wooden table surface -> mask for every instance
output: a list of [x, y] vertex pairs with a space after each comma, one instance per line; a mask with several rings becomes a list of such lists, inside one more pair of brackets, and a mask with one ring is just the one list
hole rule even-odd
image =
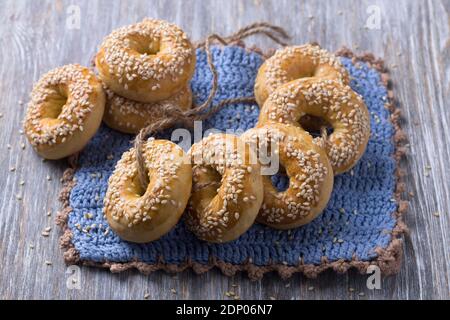
[[[149, 299], [223, 299], [225, 291], [234, 290], [241, 298], [260, 299], [273, 297], [280, 299], [450, 299], [450, 211], [450, 141], [448, 132], [450, 123], [450, 79], [449, 0], [435, 1], [380, 1], [264, 1], [200, 1], [32, 1], [4, 0], [0, 4], [0, 226], [0, 298], [39, 299], [143, 299], [146, 293]], [[54, 225], [55, 212], [60, 208], [56, 197], [61, 187], [59, 180], [66, 165], [65, 161], [43, 162], [32, 150], [21, 133], [21, 124], [32, 85], [44, 72], [61, 65], [75, 62], [87, 65], [98, 44], [114, 28], [138, 21], [145, 17], [161, 18], [177, 23], [196, 41], [213, 32], [226, 35], [249, 23], [262, 20], [283, 26], [291, 33], [295, 44], [316, 41], [329, 50], [335, 50], [344, 45], [356, 51], [369, 51], [384, 59], [391, 71], [395, 94], [404, 117], [403, 126], [409, 139], [406, 167], [406, 182], [411, 204], [405, 220], [411, 232], [404, 238], [404, 262], [399, 275], [384, 278], [380, 290], [371, 290], [366, 287], [367, 276], [351, 272], [343, 276], [328, 272], [313, 280], [297, 275], [286, 281], [273, 274], [266, 275], [262, 281], [252, 282], [242, 273], [230, 279], [215, 270], [199, 276], [190, 271], [175, 276], [160, 272], [146, 276], [134, 271], [118, 274], [94, 268], [81, 267], [80, 289], [68, 290], [66, 283], [68, 277], [58, 244], [59, 231]], [[254, 38], [250, 43], [266, 48], [272, 44], [262, 38]], [[48, 238], [40, 235], [47, 226], [53, 227]]]

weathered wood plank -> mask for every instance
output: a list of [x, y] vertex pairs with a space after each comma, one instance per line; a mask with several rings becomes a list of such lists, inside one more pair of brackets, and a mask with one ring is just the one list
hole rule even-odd
[[[449, 1], [296, 1], [280, 0], [228, 1], [143, 1], [77, 1], [81, 21], [79, 30], [67, 28], [66, 23], [71, 14], [69, 1], [9, 1], [3, 1], [0, 13], [0, 111], [3, 115], [0, 119], [0, 191], [0, 294], [0, 298], [86, 298], [141, 299], [147, 291], [152, 299], [221, 299], [234, 283], [240, 286], [233, 290], [243, 298], [314, 299], [374, 298], [391, 299], [450, 298], [449, 280], [450, 270], [449, 232], [450, 228], [450, 170], [447, 161], [450, 157], [450, 141], [446, 132], [450, 124], [450, 112], [445, 102], [449, 99], [450, 81]], [[411, 231], [405, 240], [405, 264], [397, 276], [384, 279], [381, 290], [370, 291], [365, 287], [366, 277], [354, 274], [338, 275], [328, 272], [313, 281], [297, 275], [287, 281], [282, 281], [275, 275], [269, 275], [259, 282], [251, 282], [242, 274], [229, 279], [215, 270], [199, 276], [189, 271], [173, 277], [160, 271], [147, 277], [134, 271], [112, 276], [108, 271], [82, 267], [80, 290], [68, 290], [66, 286], [67, 277], [58, 244], [58, 231], [53, 229], [49, 238], [42, 238], [41, 231], [48, 226], [53, 226], [54, 214], [58, 208], [57, 195], [60, 185], [58, 180], [65, 166], [64, 162], [42, 162], [28, 146], [23, 151], [20, 143], [26, 141], [19, 131], [25, 107], [32, 84], [43, 72], [60, 65], [73, 62], [88, 64], [102, 38], [114, 28], [140, 20], [147, 16], [162, 18], [178, 23], [195, 41], [212, 32], [227, 34], [251, 22], [263, 20], [286, 27], [293, 36], [293, 43], [316, 41], [332, 51], [344, 45], [358, 51], [368, 50], [385, 59], [395, 85], [394, 91], [405, 118], [403, 126], [409, 138], [410, 144], [406, 166], [406, 180], [408, 191], [414, 193], [406, 220]], [[248, 42], [266, 48], [272, 45], [269, 41], [257, 38]], [[370, 20], [374, 10], [381, 13], [379, 28], [369, 28], [378, 21]], [[45, 214], [49, 210], [53, 213], [50, 218]], [[53, 262], [50, 267], [45, 264], [46, 260]], [[17, 169], [13, 172], [9, 171], [10, 166]], [[170, 293], [174, 287], [178, 294]], [[25, 185], [19, 185], [23, 178]]]

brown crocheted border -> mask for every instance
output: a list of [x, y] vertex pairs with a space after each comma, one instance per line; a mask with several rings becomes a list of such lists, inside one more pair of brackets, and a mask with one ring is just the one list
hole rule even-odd
[[[396, 105], [388, 72], [384, 65], [383, 60], [375, 58], [372, 53], [355, 54], [347, 48], [342, 48], [336, 52], [337, 55], [351, 58], [354, 63], [365, 62], [380, 72], [382, 81], [388, 91], [388, 100], [384, 106], [391, 112], [391, 120], [395, 130], [394, 138], [395, 148], [394, 156], [396, 161], [396, 178], [395, 199], [398, 205], [398, 210], [392, 213], [396, 219], [396, 224], [393, 230], [389, 231], [392, 235], [392, 240], [386, 248], [376, 247], [377, 257], [370, 261], [360, 261], [355, 254], [351, 260], [340, 260], [331, 262], [324, 256], [320, 265], [310, 264], [304, 264], [301, 260], [298, 266], [289, 266], [282, 264], [271, 264], [264, 266], [259, 266], [249, 262], [235, 265], [210, 256], [209, 264], [202, 264], [194, 261], [188, 260], [180, 264], [166, 264], [161, 257], [157, 263], [152, 264], [136, 261], [121, 263], [107, 261], [100, 263], [80, 259], [79, 253], [72, 243], [72, 232], [68, 226], [68, 218], [72, 210], [69, 201], [70, 192], [76, 183], [74, 176], [77, 166], [77, 156], [69, 157], [69, 167], [65, 171], [62, 178], [63, 187], [59, 197], [62, 204], [62, 209], [56, 217], [56, 223], [61, 227], [63, 234], [60, 238], [60, 245], [63, 250], [64, 261], [68, 265], [76, 264], [106, 268], [115, 273], [134, 268], [145, 274], [160, 270], [164, 270], [171, 273], [180, 272], [190, 268], [198, 274], [204, 273], [215, 267], [219, 268], [225, 276], [232, 276], [239, 271], [247, 271], [249, 278], [253, 280], [261, 279], [268, 272], [277, 271], [281, 278], [286, 279], [298, 272], [310, 278], [315, 278], [320, 273], [326, 270], [331, 269], [339, 273], [345, 273], [352, 267], [362, 274], [366, 273], [367, 269], [371, 264], [379, 267], [383, 275], [391, 275], [397, 273], [401, 266], [403, 253], [402, 236], [407, 230], [403, 217], [407, 210], [408, 201], [402, 198], [405, 190], [404, 178], [404, 171], [401, 166], [406, 150], [406, 136], [400, 126], [400, 111]], [[264, 54], [260, 49], [254, 47], [246, 49], [256, 52], [266, 58], [272, 54], [268, 53]]]

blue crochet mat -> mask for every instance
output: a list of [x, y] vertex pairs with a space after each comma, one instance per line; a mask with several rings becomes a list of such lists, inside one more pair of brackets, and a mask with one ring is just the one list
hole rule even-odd
[[[237, 240], [227, 244], [211, 244], [200, 241], [188, 231], [182, 221], [168, 234], [159, 240], [148, 244], [134, 244], [123, 241], [111, 231], [107, 231], [108, 225], [102, 214], [102, 203], [107, 187], [107, 180], [124, 151], [130, 148], [132, 136], [119, 133], [103, 126], [79, 157], [77, 170], [74, 177], [76, 182], [70, 193], [69, 204], [72, 209], [66, 225], [72, 233], [71, 242], [81, 261], [93, 263], [125, 263], [136, 261], [150, 265], [160, 263], [171, 265], [181, 265], [187, 261], [200, 265], [211, 265], [211, 260], [228, 265], [251, 265], [255, 268], [277, 265], [296, 268], [299, 264], [316, 266], [337, 261], [373, 261], [378, 255], [376, 248], [386, 249], [393, 239], [391, 232], [396, 225], [395, 213], [398, 205], [394, 198], [396, 182], [395, 174], [396, 162], [393, 157], [395, 146], [392, 138], [395, 132], [394, 127], [390, 120], [390, 112], [384, 107], [387, 100], [387, 90], [381, 81], [379, 72], [363, 62], [354, 65], [350, 59], [342, 57], [342, 61], [352, 77], [351, 85], [354, 90], [362, 95], [371, 113], [372, 134], [365, 154], [355, 168], [350, 172], [336, 177], [332, 197], [325, 212], [308, 225], [289, 231], [279, 231], [257, 224]], [[213, 49], [214, 63], [219, 73], [219, 85], [216, 102], [228, 98], [253, 95], [253, 86], [257, 71], [263, 60], [260, 54], [237, 46]], [[245, 131], [256, 124], [259, 109], [256, 105], [237, 104], [228, 106], [203, 123], [203, 129], [215, 128], [221, 130], [232, 129]], [[200, 102], [206, 98], [211, 88], [211, 76], [204, 51], [197, 51], [197, 63], [196, 72], [191, 84], [196, 99]], [[274, 179], [281, 186], [287, 179]]]

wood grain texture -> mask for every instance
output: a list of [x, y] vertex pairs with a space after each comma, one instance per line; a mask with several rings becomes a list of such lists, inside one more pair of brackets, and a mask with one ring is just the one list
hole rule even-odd
[[[447, 133], [450, 123], [449, 99], [450, 79], [449, 0], [423, 1], [291, 1], [287, 0], [223, 1], [175, 1], [31, 1], [3, 0], [0, 4], [0, 132], [0, 298], [29, 299], [142, 299], [147, 292], [150, 299], [223, 299], [225, 291], [234, 290], [241, 298], [266, 299], [272, 296], [278, 299], [450, 299], [450, 242], [450, 139]], [[404, 116], [403, 127], [410, 141], [406, 165], [406, 181], [410, 199], [410, 207], [405, 220], [411, 231], [405, 238], [404, 264], [399, 275], [383, 279], [381, 291], [366, 289], [366, 277], [353, 272], [343, 275], [326, 272], [314, 281], [295, 274], [289, 281], [283, 281], [275, 274], [266, 275], [261, 281], [251, 282], [242, 274], [229, 279], [215, 270], [199, 276], [190, 271], [174, 276], [159, 272], [146, 276], [133, 271], [117, 274], [94, 268], [82, 267], [81, 272], [81, 290], [68, 290], [66, 284], [67, 276], [58, 243], [59, 233], [52, 222], [59, 207], [57, 195], [61, 186], [59, 180], [66, 165], [64, 161], [43, 163], [27, 143], [24, 151], [20, 144], [26, 140], [19, 132], [31, 86], [43, 73], [54, 67], [75, 62], [87, 65], [101, 40], [114, 28], [141, 20], [146, 16], [166, 19], [180, 25], [196, 41], [213, 32], [227, 34], [251, 22], [264, 20], [287, 28], [293, 36], [292, 44], [316, 41], [331, 51], [345, 45], [356, 51], [370, 51], [379, 57], [383, 57], [391, 71], [395, 94]], [[379, 10], [381, 17], [379, 30], [365, 27], [372, 10]], [[72, 11], [80, 10], [80, 29], [66, 28]], [[265, 48], [271, 45], [266, 39], [256, 38], [249, 42]], [[48, 226], [53, 227], [48, 238], [42, 237], [41, 232]]]

